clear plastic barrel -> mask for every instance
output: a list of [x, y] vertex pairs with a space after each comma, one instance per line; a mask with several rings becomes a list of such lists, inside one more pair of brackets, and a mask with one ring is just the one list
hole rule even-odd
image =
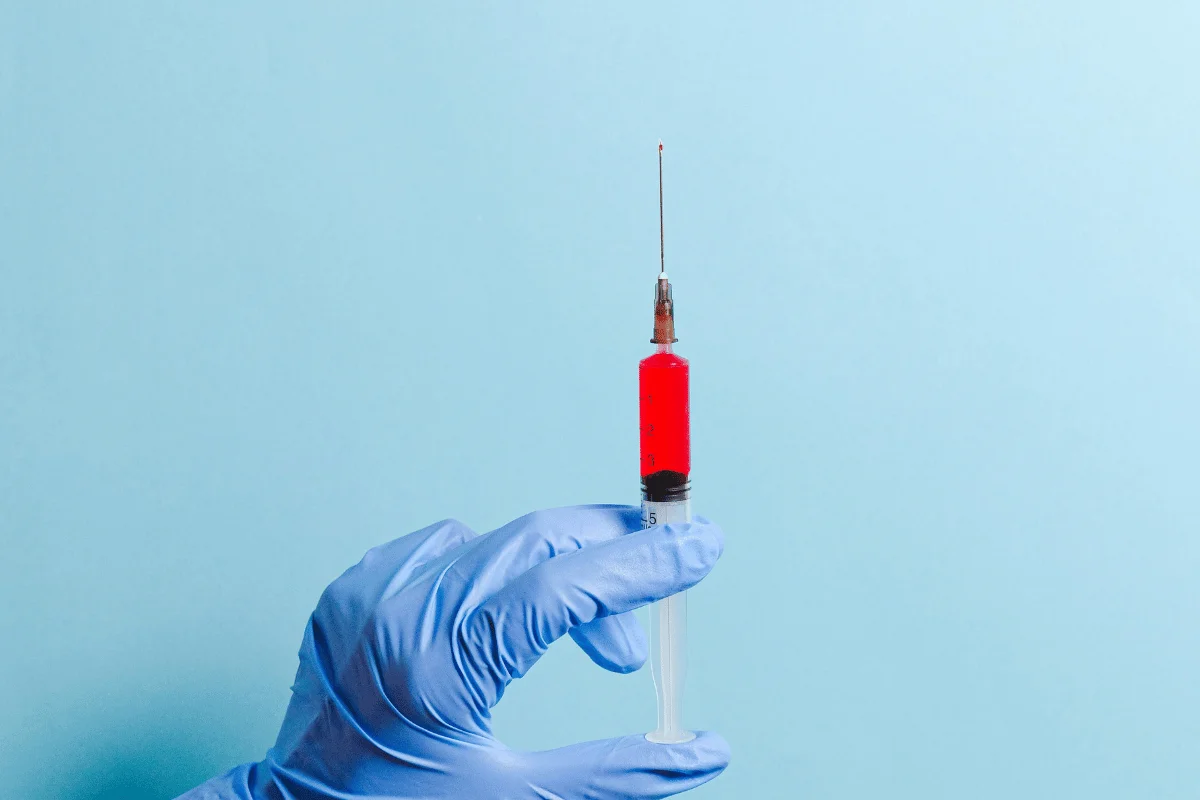
[[[686, 671], [686, 591], [652, 604], [650, 611], [650, 661], [657, 699], [657, 724], [655, 730], [647, 735], [648, 740], [658, 743], [678, 743], [690, 741], [695, 735], [683, 726], [682, 713], [682, 700]], [[691, 521], [690, 500], [685, 499], [680, 501], [666, 502], [642, 501], [643, 526]]]

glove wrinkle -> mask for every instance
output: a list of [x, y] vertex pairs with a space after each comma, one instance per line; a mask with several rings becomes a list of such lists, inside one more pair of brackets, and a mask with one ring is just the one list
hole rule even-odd
[[[328, 661], [328, 649], [322, 646], [324, 638], [318, 625], [314, 630], [314, 645], [317, 649], [314, 663], [318, 671], [321, 683], [325, 691], [326, 707], [323, 714], [319, 714], [313, 723], [314, 727], [325, 717], [333, 718], [351, 727], [367, 744], [380, 753], [401, 761], [407, 760], [405, 754], [393, 750], [377, 740], [359, 718], [354, 709], [339, 687], [339, 682], [330, 672]], [[384, 702], [390, 709], [394, 707], [380, 683], [373, 680], [375, 691], [369, 695], [375, 703]], [[359, 652], [359, 659], [368, 675], [378, 676], [373, 660], [369, 654]], [[314, 729], [310, 726], [309, 733]]]

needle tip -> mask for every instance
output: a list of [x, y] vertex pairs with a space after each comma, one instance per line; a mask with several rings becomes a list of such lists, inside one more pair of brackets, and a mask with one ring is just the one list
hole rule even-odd
[[658, 143], [658, 149], [661, 153], [663, 149], [663, 143], [661, 139], [660, 139]]

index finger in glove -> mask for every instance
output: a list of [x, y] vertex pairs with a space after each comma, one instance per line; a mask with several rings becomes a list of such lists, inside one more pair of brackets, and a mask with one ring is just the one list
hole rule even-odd
[[544, 561], [515, 578], [472, 612], [463, 626], [463, 644], [484, 662], [502, 685], [525, 674], [552, 643], [575, 627], [595, 619], [620, 614], [687, 589], [700, 581], [713, 568], [723, 549], [723, 534], [718, 526], [700, 518], [692, 523], [669, 524], [633, 533]]

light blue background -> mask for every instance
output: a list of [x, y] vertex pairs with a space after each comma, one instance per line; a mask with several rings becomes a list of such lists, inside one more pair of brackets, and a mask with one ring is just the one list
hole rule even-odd
[[[408, 4], [56, 3], [0, 4], [0, 796], [33, 800], [167, 797], [237, 763], [262, 757], [282, 717], [304, 621], [323, 587], [372, 545], [451, 514], [484, 531], [538, 506], [636, 499], [635, 361], [646, 352], [658, 242], [654, 143], [667, 142], [667, 262], [676, 286], [682, 351], [693, 360], [695, 502], [729, 532], [718, 570], [693, 593], [689, 722], [724, 733], [735, 752], [732, 768], [694, 798], [1194, 798], [1200, 786], [1200, 370], [1200, 15], [1194, 4], [864, 2], [754, 6], [444, 5], [417, 11]], [[649, 728], [654, 710], [649, 676], [608, 676], [564, 643], [504, 699], [497, 727], [510, 744], [534, 748]]]

